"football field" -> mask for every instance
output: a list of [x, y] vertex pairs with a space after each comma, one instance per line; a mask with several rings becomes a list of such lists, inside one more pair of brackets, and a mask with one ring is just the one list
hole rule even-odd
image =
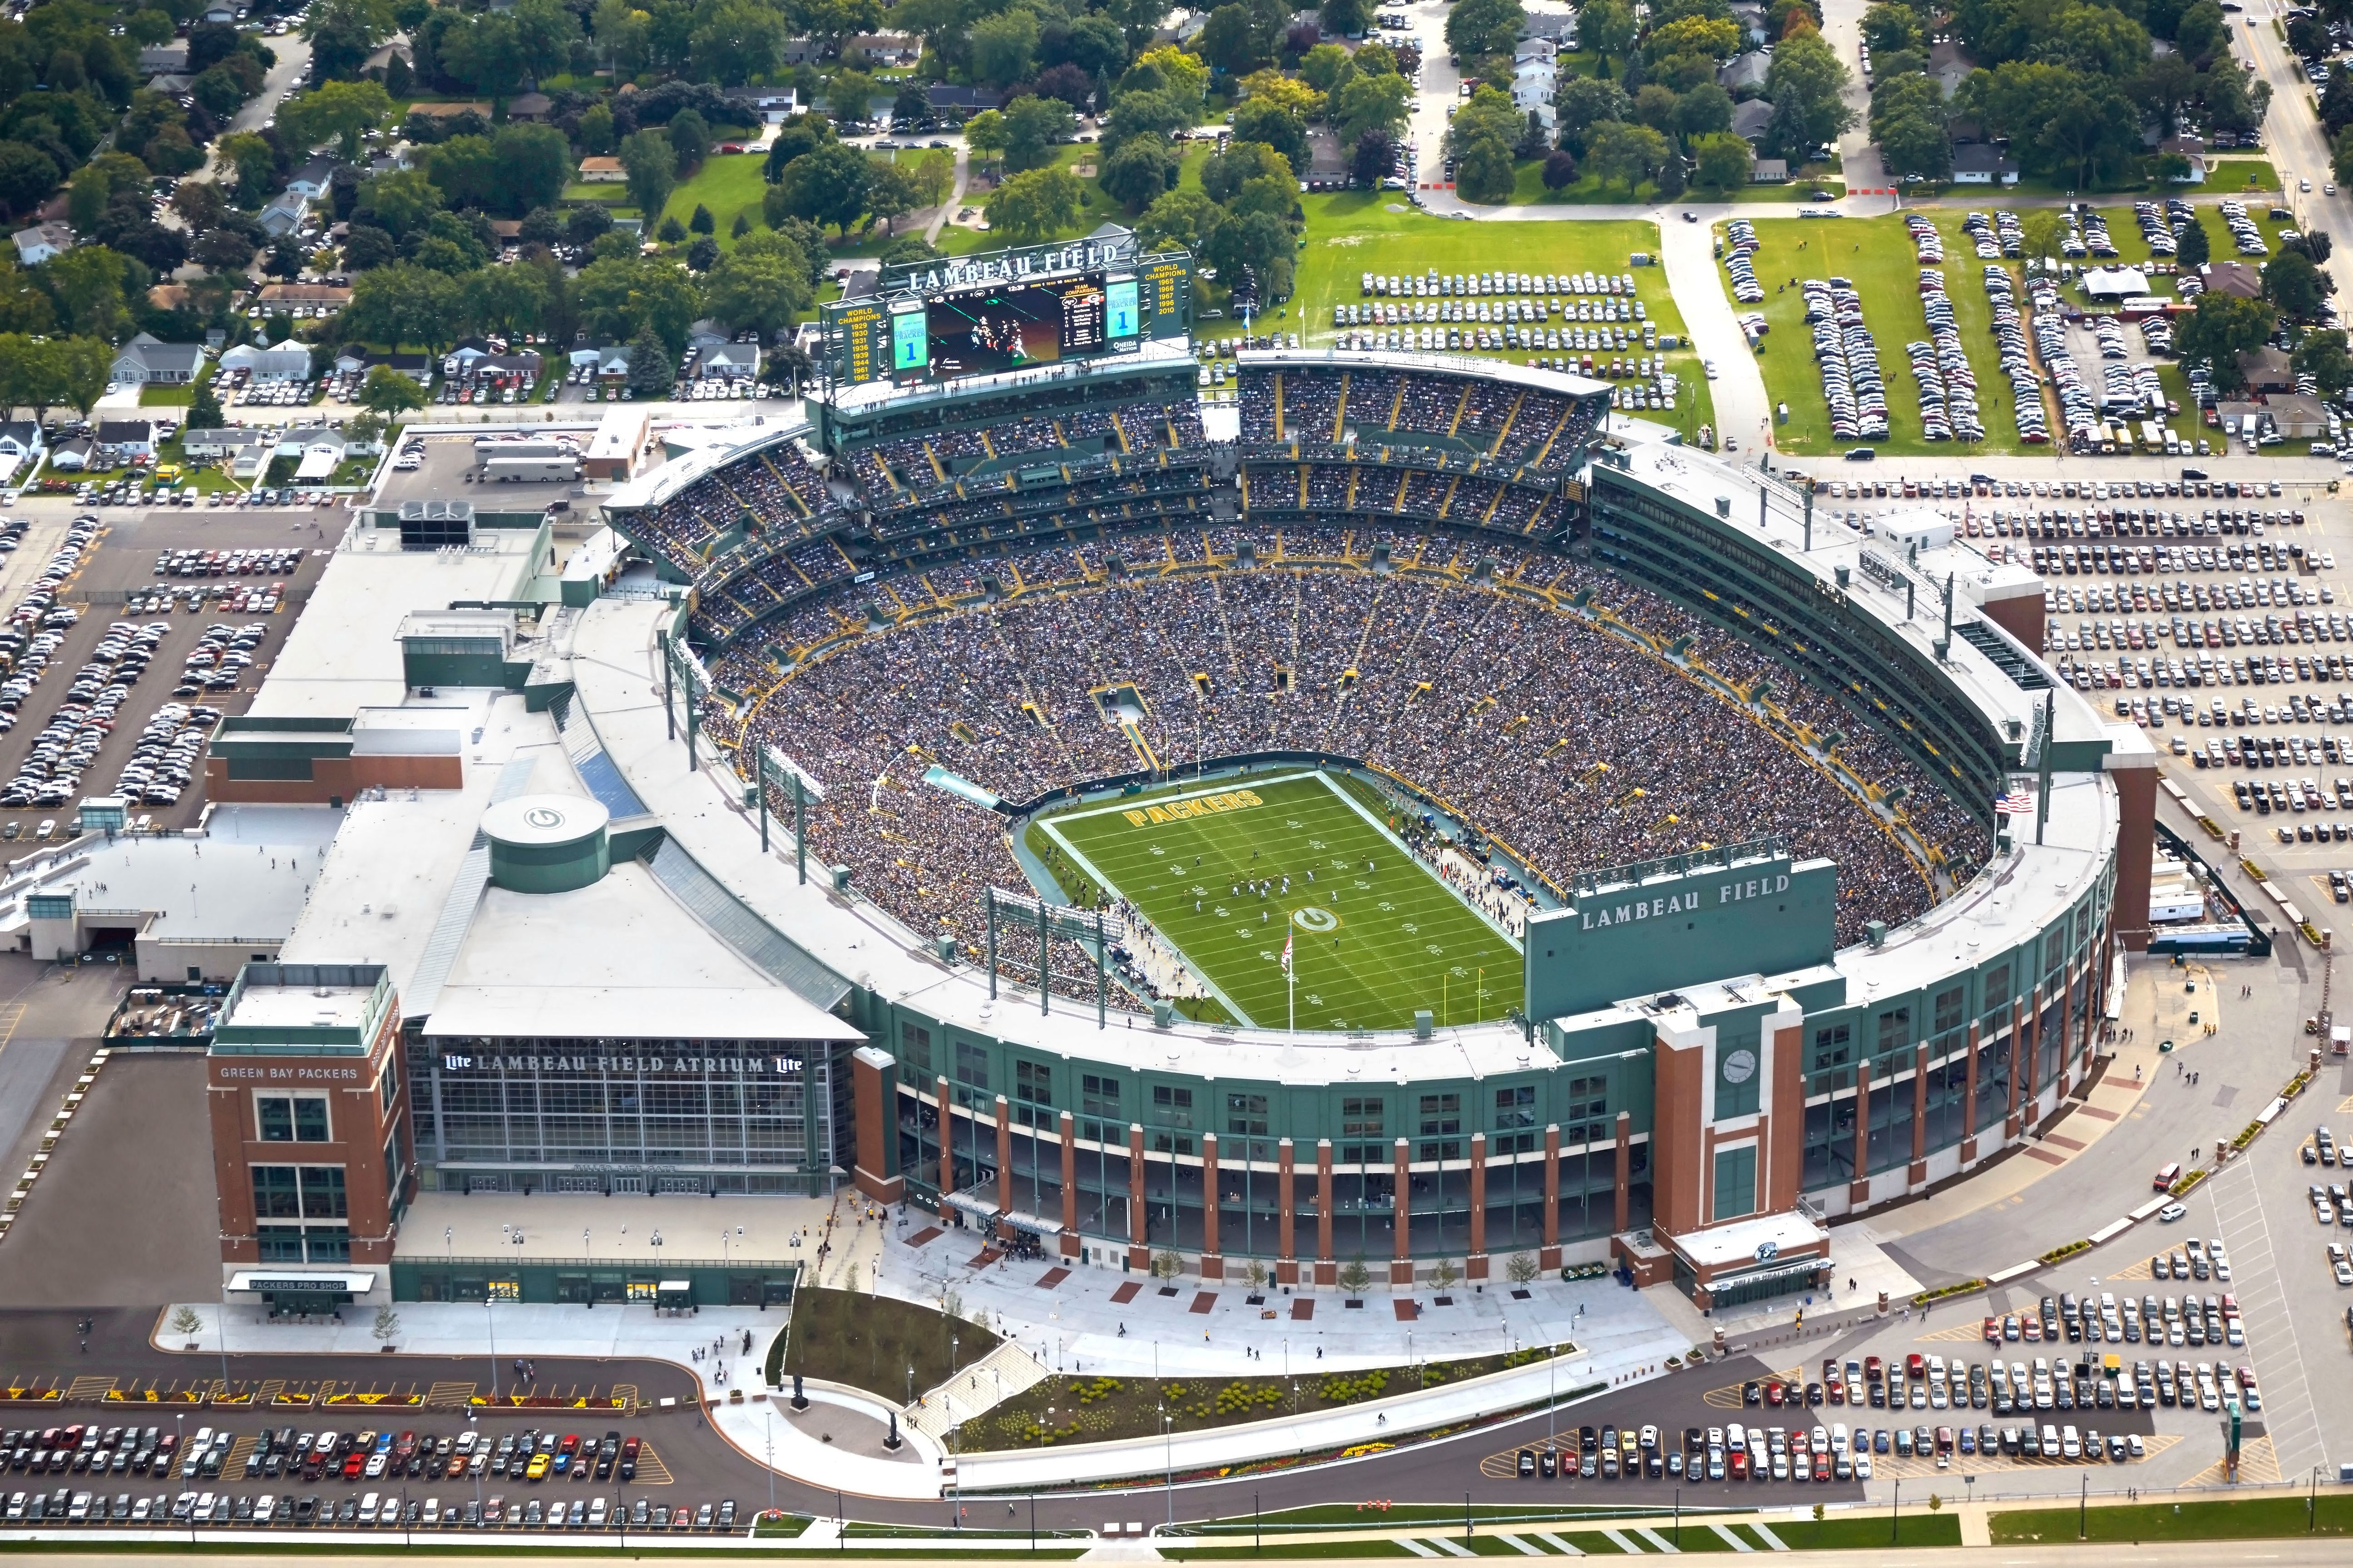
[[1240, 1021], [1271, 1028], [1285, 1027], [1289, 997], [1280, 960], [1286, 934], [1293, 938], [1297, 1027], [1317, 1029], [1409, 1027], [1416, 1009], [1428, 1008], [1442, 1026], [1502, 1016], [1522, 998], [1521, 959], [1517, 945], [1407, 853], [1368, 807], [1321, 773], [1300, 772], [1086, 806], [1043, 819], [1043, 832], [1101, 883], [1134, 904]]

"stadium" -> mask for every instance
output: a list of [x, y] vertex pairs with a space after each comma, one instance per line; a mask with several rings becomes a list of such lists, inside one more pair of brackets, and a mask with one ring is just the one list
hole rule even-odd
[[[1136, 258], [1112, 230], [1075, 254], [1009, 257], [1004, 276], [900, 278], [828, 315], [828, 383], [807, 423], [679, 458], [609, 498], [607, 521], [686, 595], [682, 636], [665, 643], [664, 679], [687, 690], [688, 743], [719, 746], [748, 790], [741, 847], [774, 825], [796, 868], [766, 920], [839, 984], [839, 1012], [866, 1039], [851, 1058], [853, 1175], [869, 1191], [1088, 1265], [1332, 1285], [1360, 1260], [1403, 1284], [1442, 1258], [1483, 1279], [1497, 1255], [1617, 1264], [1722, 1304], [1810, 1287], [1827, 1265], [1826, 1218], [1897, 1199], [2007, 1152], [2089, 1071], [2120, 947], [2145, 945], [2155, 761], [2136, 726], [2111, 724], [2041, 666], [2041, 586], [1924, 513], [1871, 539], [1813, 514], [1807, 483], [1682, 447], [1672, 431], [1615, 411], [1609, 382], [1444, 356], [1245, 350], [1229, 400], [1203, 395], [1170, 258]], [[942, 376], [936, 346], [977, 294], [1020, 300], [1034, 348], [1016, 369]]]

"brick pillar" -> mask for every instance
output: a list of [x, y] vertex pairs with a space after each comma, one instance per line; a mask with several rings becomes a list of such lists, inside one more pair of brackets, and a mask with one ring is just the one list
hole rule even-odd
[[[1009, 1105], [1006, 1097], [998, 1095], [995, 1103], [997, 1190], [997, 1206], [1001, 1216], [1012, 1210], [1011, 1142]], [[1009, 1240], [1014, 1233], [1008, 1222], [1000, 1217], [997, 1231], [998, 1237]]]
[[1486, 1215], [1487, 1142], [1484, 1132], [1473, 1132], [1470, 1143], [1470, 1173], [1471, 1233], [1470, 1254], [1465, 1266], [1465, 1278], [1472, 1280], [1484, 1280], [1490, 1276], [1486, 1243]]
[[1278, 1142], [1278, 1259], [1276, 1268], [1276, 1283], [1293, 1287], [1299, 1280], [1295, 1247], [1295, 1158], [1293, 1140], [1286, 1137]]
[[1204, 1208], [1203, 1252], [1199, 1267], [1204, 1280], [1223, 1279], [1223, 1263], [1219, 1245], [1219, 1201], [1218, 1152], [1218, 1139], [1214, 1132], [1204, 1133], [1202, 1143], [1204, 1161], [1202, 1174]]
[[2054, 1079], [2054, 1108], [2067, 1097], [2069, 1084], [2069, 1069], [2073, 1049], [2073, 1001], [2074, 984], [2063, 969], [2057, 994], [2059, 1012], [2057, 1065]]
[[2158, 770], [2152, 762], [2148, 766], [2111, 769], [2108, 775], [2116, 786], [2119, 810], [2116, 837], [2116, 869], [2112, 908], [2116, 937], [2130, 951], [2147, 951], [2151, 935], [2147, 913], [2154, 844]]
[[2042, 992], [2042, 986], [2026, 993], [2026, 1002], [2020, 1002], [2016, 995], [2010, 998], [2010, 1113], [2002, 1121], [2002, 1142], [2010, 1142], [2026, 1125], [2026, 1084], [2032, 1080], [2035, 1070], [2035, 1021], [2043, 1016], [2040, 1011], [2029, 1011]]
[[1547, 1272], [1558, 1269], [1562, 1264], [1560, 1238], [1560, 1187], [1559, 1159], [1561, 1149], [1561, 1135], [1559, 1124], [1547, 1125], [1545, 1135], [1544, 1205], [1543, 1245], [1539, 1258], [1540, 1267]]
[[1867, 1202], [1869, 1194], [1868, 1159], [1868, 1132], [1870, 1115], [1870, 1062], [1866, 1059], [1857, 1064], [1855, 1081], [1856, 1123], [1852, 1153], [1852, 1175], [1850, 1185], [1850, 1204], [1858, 1206]]
[[1409, 1231], [1410, 1201], [1409, 1191], [1409, 1142], [1403, 1137], [1398, 1137], [1394, 1143], [1393, 1175], [1393, 1212], [1394, 1247], [1389, 1276], [1391, 1285], [1410, 1287], [1413, 1281]]
[[956, 1213], [946, 1203], [947, 1196], [955, 1190], [953, 1142], [955, 1123], [949, 1079], [944, 1074], [936, 1079], [937, 1117], [940, 1138], [940, 1156], [938, 1178], [940, 1199], [940, 1216], [944, 1223], [955, 1224]]
[[1926, 1041], [1915, 1042], [1913, 1100], [1914, 1108], [1911, 1160], [1906, 1184], [1916, 1186], [1926, 1182], [1926, 1083], [1928, 1047]]
[[1336, 1285], [1337, 1265], [1334, 1251], [1334, 1215], [1335, 1186], [1332, 1143], [1328, 1140], [1319, 1140], [1316, 1153], [1318, 1188], [1317, 1249], [1313, 1283], [1319, 1288]]
[[1145, 1174], [1145, 1147], [1144, 1131], [1140, 1124], [1131, 1124], [1128, 1140], [1130, 1242], [1128, 1258], [1131, 1269], [1149, 1270], [1151, 1260], [1147, 1239]]
[[1617, 1116], [1615, 1127], [1615, 1170], [1613, 1205], [1613, 1233], [1624, 1232], [1629, 1226], [1630, 1194], [1630, 1113], [1621, 1110]]
[[1968, 1027], [1966, 1061], [1966, 1084], [1960, 1159], [1965, 1165], [1975, 1160], [1977, 1150], [1977, 1100], [1979, 1078], [1980, 1021], [1973, 1019]]
[[1061, 1186], [1061, 1234], [1060, 1237], [1060, 1255], [1068, 1259], [1081, 1256], [1082, 1245], [1078, 1230], [1078, 1186], [1076, 1166], [1074, 1119], [1070, 1111], [1064, 1110], [1059, 1117], [1059, 1132]]

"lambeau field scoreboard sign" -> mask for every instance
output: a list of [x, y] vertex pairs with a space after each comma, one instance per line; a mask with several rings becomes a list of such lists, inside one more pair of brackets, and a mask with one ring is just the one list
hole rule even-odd
[[1751, 973], [1780, 974], [1831, 961], [1835, 952], [1836, 866], [1828, 860], [1796, 861], [1777, 846], [1757, 845], [1665, 858], [1579, 879], [1568, 907], [1532, 913], [1525, 932], [1525, 1015], [1535, 1020], [1578, 1014], [1678, 987]]
[[1117, 231], [1076, 241], [883, 268], [873, 294], [825, 305], [821, 311], [824, 363], [835, 384], [854, 386], [874, 382], [940, 382], [1060, 362], [1135, 352], [1148, 341], [1184, 336], [1189, 330], [1191, 258], [1185, 253], [1142, 254], [1132, 233]]

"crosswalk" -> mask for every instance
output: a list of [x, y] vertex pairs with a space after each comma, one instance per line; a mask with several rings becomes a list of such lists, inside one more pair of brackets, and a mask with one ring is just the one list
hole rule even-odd
[[[1590, 1551], [1554, 1531], [1496, 1531], [1488, 1537], [1514, 1552], [1530, 1557], [1591, 1555], [1604, 1542], [1620, 1555], [1677, 1555], [1686, 1550], [1656, 1526], [1628, 1523], [1575, 1531], [1589, 1542]], [[1736, 1553], [1785, 1552], [1791, 1549], [1761, 1522], [1729, 1524], [1710, 1521], [1692, 1521], [1690, 1530], [1709, 1531], [1709, 1537], [1692, 1542], [1690, 1550], [1712, 1552], [1727, 1549]], [[1396, 1537], [1397, 1544], [1414, 1556], [1424, 1558], [1472, 1557], [1482, 1553], [1456, 1535], [1432, 1535]]]

